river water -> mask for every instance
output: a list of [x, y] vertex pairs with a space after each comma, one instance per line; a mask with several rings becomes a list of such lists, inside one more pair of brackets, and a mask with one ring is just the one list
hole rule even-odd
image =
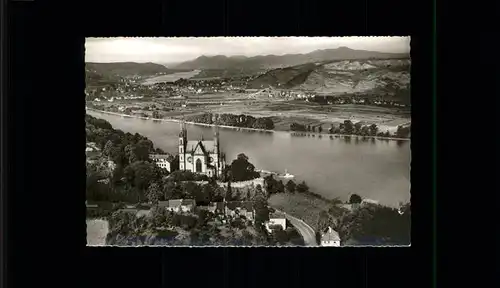
[[[363, 197], [375, 200], [382, 204], [396, 206], [401, 202], [407, 202], [410, 198], [409, 186], [410, 162], [410, 141], [378, 140], [374, 139], [362, 140], [338, 138], [303, 136], [294, 136], [286, 132], [278, 132], [270, 133], [250, 131], [241, 131], [220, 128], [220, 138], [221, 146], [226, 155], [226, 159], [229, 164], [240, 153], [246, 154], [257, 169], [282, 172], [286, 169], [296, 176], [295, 181], [305, 180], [311, 190], [328, 198], [338, 197], [342, 200], [347, 200], [351, 193], [355, 193]], [[125, 117], [92, 111], [86, 111], [90, 115], [107, 120], [115, 129], [119, 129], [125, 132], [138, 133], [147, 137], [152, 140], [155, 146], [171, 153], [178, 153], [178, 144], [179, 124], [174, 122], [162, 122]], [[202, 134], [205, 140], [213, 139], [213, 128], [194, 125], [187, 125], [189, 140], [201, 139]]]
[[200, 70], [192, 70], [194, 71], [185, 72], [181, 72], [158, 76], [146, 79], [142, 84], [145, 85], [150, 85], [158, 83], [169, 82], [174, 82], [182, 78], [184, 79], [188, 79], [195, 76], [196, 75], [202, 71]]

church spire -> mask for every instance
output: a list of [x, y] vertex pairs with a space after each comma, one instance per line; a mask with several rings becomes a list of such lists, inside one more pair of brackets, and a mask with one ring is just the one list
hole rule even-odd
[[183, 114], [182, 117], [180, 121], [180, 130], [179, 137], [186, 138], [187, 138], [187, 132], [184, 116]]

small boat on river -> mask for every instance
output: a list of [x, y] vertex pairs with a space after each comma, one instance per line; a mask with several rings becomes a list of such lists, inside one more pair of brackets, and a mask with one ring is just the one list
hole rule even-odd
[[285, 172], [285, 174], [281, 177], [289, 179], [291, 178], [294, 178], [295, 176], [291, 174], [288, 173], [286, 169]]

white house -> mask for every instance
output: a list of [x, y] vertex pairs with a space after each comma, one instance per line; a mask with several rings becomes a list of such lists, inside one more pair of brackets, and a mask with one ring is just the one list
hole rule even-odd
[[196, 205], [196, 204], [195, 200], [191, 199], [176, 199], [172, 200], [164, 201], [159, 201], [158, 204], [159, 207], [164, 207], [166, 210], [176, 212], [184, 212], [193, 211]]
[[155, 162], [158, 167], [165, 169], [167, 169], [167, 171], [171, 172], [171, 159], [170, 155], [166, 154], [150, 154], [149, 157]]
[[269, 222], [268, 220], [265, 224], [266, 229], [271, 233], [272, 232], [271, 228], [273, 227], [280, 226], [284, 230], [286, 230], [286, 219], [285, 215], [281, 213], [275, 212], [276, 213], [271, 213], [269, 216]]
[[328, 227], [328, 229], [325, 233], [321, 235], [321, 246], [334, 247], [339, 247], [340, 245], [340, 238], [338, 232], [334, 231], [331, 227]]

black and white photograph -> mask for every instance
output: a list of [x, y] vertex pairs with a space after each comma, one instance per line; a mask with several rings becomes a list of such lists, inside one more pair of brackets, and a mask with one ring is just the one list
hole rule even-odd
[[323, 247], [327, 249], [352, 246], [407, 247], [411, 245], [411, 190], [410, 180], [411, 158], [411, 78], [410, 37], [173, 37], [143, 38], [137, 37], [85, 38], [86, 221], [88, 246], [257, 247]]

